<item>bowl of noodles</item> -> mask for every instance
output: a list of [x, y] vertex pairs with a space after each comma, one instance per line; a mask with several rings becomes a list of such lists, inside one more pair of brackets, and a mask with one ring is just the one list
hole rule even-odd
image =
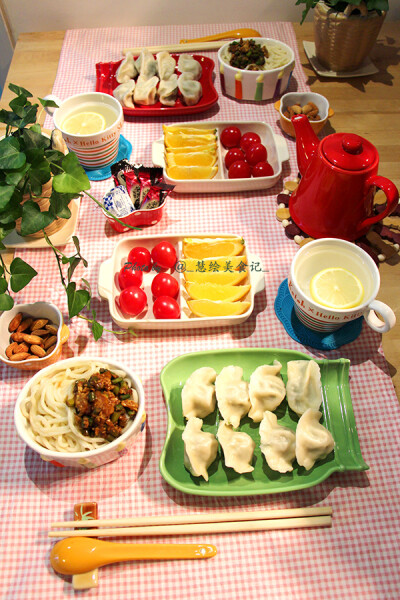
[[138, 434], [144, 427], [145, 420], [143, 387], [138, 376], [127, 367], [111, 360], [87, 357], [78, 357], [60, 361], [43, 369], [29, 380], [20, 393], [17, 400], [14, 413], [14, 421], [19, 437], [45, 461], [61, 467], [73, 467], [94, 468], [115, 460], [127, 452]]
[[264, 101], [279, 96], [284, 93], [289, 84], [295, 63], [293, 50], [287, 45], [280, 41], [269, 38], [245, 38], [238, 41], [231, 41], [222, 46], [218, 53], [218, 60], [221, 84], [223, 93], [238, 100]]

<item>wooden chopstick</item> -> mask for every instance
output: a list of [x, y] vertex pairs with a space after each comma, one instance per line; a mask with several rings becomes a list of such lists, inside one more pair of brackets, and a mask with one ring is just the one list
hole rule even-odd
[[[201, 51], [207, 51], [221, 48], [226, 42], [226, 40], [218, 40], [216, 41], [203, 42], [181, 43], [153, 46], [145, 46], [149, 51], [153, 53], [164, 51], [172, 52], [173, 53]], [[122, 52], [125, 56], [127, 52], [131, 52], [135, 55], [139, 55], [143, 51], [143, 46], [139, 47], [129, 48], [124, 48]]]
[[315, 507], [310, 507], [286, 509], [277, 509], [243, 512], [226, 512], [203, 514], [171, 515], [152, 516], [148, 517], [128, 518], [104, 519], [76, 521], [63, 521], [52, 523], [51, 528], [79, 527], [79, 526], [87, 528], [97, 527], [131, 527], [163, 525], [193, 524], [222, 522], [262, 520], [328, 515], [332, 515], [332, 507], [328, 506], [317, 506]]
[[315, 527], [329, 527], [333, 524], [331, 515], [325, 515], [323, 516], [317, 516], [245, 521], [224, 522], [214, 523], [201, 523], [178, 525], [151, 526], [102, 529], [93, 529], [85, 531], [81, 529], [75, 530], [71, 530], [49, 531], [48, 537], [104, 537], [127, 537], [177, 535], [189, 535], [198, 534], [259, 531]]

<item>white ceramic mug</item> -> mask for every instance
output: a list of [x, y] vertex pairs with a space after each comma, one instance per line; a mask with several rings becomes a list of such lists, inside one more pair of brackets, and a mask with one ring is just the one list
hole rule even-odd
[[[98, 169], [113, 164], [117, 159], [120, 134], [124, 122], [122, 106], [113, 96], [98, 92], [90, 92], [72, 96], [63, 101], [52, 95], [45, 96], [45, 100], [52, 100], [58, 104], [59, 108], [46, 107], [46, 111], [53, 117], [55, 127], [60, 130], [69, 150], [74, 152], [77, 156], [80, 164], [87, 169]], [[97, 112], [106, 117], [106, 128], [98, 133], [83, 135], [71, 134], [63, 129], [63, 124], [68, 117], [75, 113], [86, 111]]]
[[[396, 318], [391, 308], [382, 302], [375, 299], [379, 291], [380, 279], [378, 268], [370, 256], [363, 250], [353, 243], [335, 238], [322, 238], [305, 244], [297, 253], [292, 262], [288, 279], [289, 290], [294, 302], [294, 306], [297, 317], [304, 325], [313, 330], [323, 332], [333, 331], [362, 316], [373, 330], [383, 333], [388, 331], [395, 326]], [[360, 279], [364, 289], [364, 297], [362, 303], [352, 309], [330, 309], [312, 300], [310, 292], [310, 283], [313, 276], [322, 270], [331, 267], [342, 267], [347, 269]], [[379, 313], [383, 320], [379, 319], [375, 313]]]

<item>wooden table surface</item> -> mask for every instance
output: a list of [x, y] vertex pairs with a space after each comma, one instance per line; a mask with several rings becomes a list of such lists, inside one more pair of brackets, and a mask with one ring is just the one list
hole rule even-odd
[[[305, 55], [302, 44], [303, 40], [313, 41], [313, 23], [294, 24], [298, 42], [302, 66], [308, 77], [308, 84], [313, 91], [326, 95], [336, 115], [330, 120], [330, 131], [327, 126], [324, 131], [327, 134], [334, 132], [352, 132], [365, 137], [376, 146], [380, 156], [379, 174], [392, 180], [400, 188], [400, 62], [399, 58], [400, 38], [400, 22], [385, 22], [371, 56], [373, 62], [380, 69], [378, 74], [368, 77], [336, 80], [318, 77], [311, 67]], [[21, 34], [17, 43], [1, 102], [1, 106], [5, 108], [14, 96], [8, 89], [8, 83], [12, 82], [28, 89], [36, 97], [51, 93], [57, 70], [58, 63], [65, 32], [60, 31]], [[397, 315], [397, 324], [394, 329], [383, 335], [383, 347], [397, 395], [400, 400], [400, 256], [396, 256], [390, 263], [380, 264], [381, 286], [378, 299], [390, 305]], [[43, 111], [39, 119], [42, 123], [45, 116]]]

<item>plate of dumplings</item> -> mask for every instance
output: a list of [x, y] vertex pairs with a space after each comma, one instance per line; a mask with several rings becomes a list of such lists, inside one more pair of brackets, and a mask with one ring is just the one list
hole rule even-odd
[[307, 488], [319, 484], [335, 472], [368, 470], [368, 466], [363, 459], [360, 448], [349, 388], [349, 360], [341, 358], [336, 360], [316, 359], [297, 351], [268, 348], [240, 348], [191, 353], [173, 359], [162, 370], [160, 377], [167, 408], [168, 421], [166, 438], [160, 459], [160, 471], [164, 479], [172, 486], [185, 493], [209, 496], [240, 496], [287, 492]]
[[122, 105], [124, 114], [128, 116], [143, 116], [180, 115], [198, 113], [206, 110], [218, 101], [218, 94], [213, 84], [214, 61], [207, 57], [199, 55], [179, 54], [171, 54], [165, 51], [153, 55], [148, 49], [144, 48], [139, 56], [135, 56], [130, 52], [126, 52], [124, 59], [113, 62], [101, 62], [96, 64], [96, 91], [106, 93], [117, 98]]

